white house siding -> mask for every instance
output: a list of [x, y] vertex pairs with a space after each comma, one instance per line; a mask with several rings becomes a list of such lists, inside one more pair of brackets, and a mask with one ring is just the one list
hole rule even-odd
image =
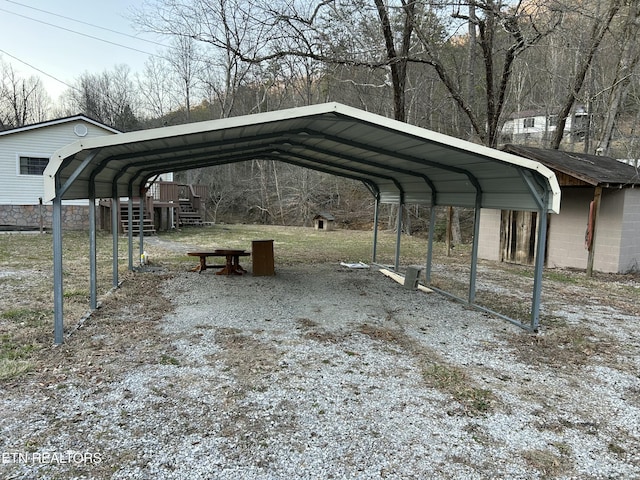
[[[50, 227], [52, 218], [52, 206], [50, 202], [40, 209], [39, 202], [44, 193], [43, 176], [19, 174], [19, 156], [50, 158], [57, 149], [81, 139], [113, 134], [114, 133], [81, 119], [69, 119], [71, 120], [46, 125], [13, 132], [7, 132], [0, 136], [0, 226], [38, 227], [41, 223], [46, 227]], [[88, 200], [64, 201], [62, 211], [62, 224], [68, 228], [86, 228], [88, 224]], [[73, 129], [79, 124], [85, 125], [87, 132], [85, 136], [77, 136]]]
[[501, 218], [501, 211], [493, 209], [481, 209], [480, 216], [480, 222], [481, 228], [479, 232], [478, 249], [478, 257], [484, 259], [494, 261], [500, 261], [500, 240]]
[[[553, 125], [547, 125], [547, 116], [543, 115], [531, 115], [531, 116], [509, 119], [504, 124], [501, 131], [502, 135], [513, 135], [517, 137], [522, 136], [527, 136], [538, 139], [542, 138], [545, 133], [548, 134], [555, 132], [557, 126]], [[571, 117], [568, 117], [565, 124], [564, 131], [569, 133], [571, 130]], [[525, 126], [525, 121], [527, 120], [531, 121], [533, 118], [533, 126]]]
[[623, 226], [620, 244], [620, 250], [619, 271], [623, 273], [640, 271], [640, 189], [636, 188], [632, 189], [625, 189], [624, 196]]
[[[87, 138], [106, 135], [111, 133], [88, 122], [79, 120], [12, 133], [0, 137], [0, 205], [37, 205], [44, 192], [43, 176], [19, 175], [19, 156], [49, 157], [58, 149], [83, 138]], [[87, 128], [87, 134], [83, 137], [77, 136], [74, 132], [74, 126], [79, 123], [84, 124]], [[87, 202], [81, 202], [84, 206]]]

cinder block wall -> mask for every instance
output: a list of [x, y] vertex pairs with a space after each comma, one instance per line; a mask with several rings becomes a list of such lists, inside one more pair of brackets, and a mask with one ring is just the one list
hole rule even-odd
[[598, 226], [596, 230], [596, 236], [594, 270], [604, 272], [615, 273], [619, 273], [620, 261], [620, 250], [622, 234], [622, 224], [624, 205], [625, 190], [604, 190], [602, 196], [600, 212], [598, 220]]
[[501, 217], [501, 211], [493, 209], [481, 209], [480, 216], [480, 227], [478, 249], [478, 257], [484, 259], [494, 261], [500, 261], [500, 239]]
[[640, 271], [640, 189], [637, 188], [633, 189], [624, 189], [624, 206], [622, 220], [622, 228], [620, 248], [619, 271], [623, 273], [634, 272]]
[[[589, 205], [593, 198], [594, 188], [570, 188], [563, 191], [560, 215], [552, 215], [549, 228], [548, 254], [547, 267], [567, 267], [585, 269], [588, 261], [588, 251], [585, 247], [585, 237], [589, 213]], [[619, 267], [620, 245], [624, 191], [612, 191], [604, 190], [602, 198], [596, 236], [594, 269], [603, 272], [618, 272]]]
[[549, 224], [547, 267], [564, 267], [587, 268], [588, 251], [584, 248], [586, 230], [589, 212], [589, 203], [593, 198], [593, 188], [573, 188], [569, 194], [563, 189], [560, 211], [559, 215], [551, 215]]

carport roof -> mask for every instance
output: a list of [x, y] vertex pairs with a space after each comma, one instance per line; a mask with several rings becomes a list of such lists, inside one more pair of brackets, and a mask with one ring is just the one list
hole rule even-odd
[[44, 173], [46, 200], [92, 198], [91, 185], [97, 198], [136, 196], [148, 179], [157, 174], [257, 159], [277, 160], [362, 181], [385, 203], [412, 203], [475, 207], [477, 199], [484, 208], [523, 210], [539, 210], [544, 204], [552, 212], [559, 212], [560, 190], [554, 173], [539, 162], [451, 137], [337, 103], [327, 103], [318, 105], [85, 139], [76, 142], [56, 151]]

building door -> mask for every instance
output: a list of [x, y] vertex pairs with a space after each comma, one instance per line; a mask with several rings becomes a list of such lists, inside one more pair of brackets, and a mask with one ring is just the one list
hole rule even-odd
[[537, 212], [514, 211], [510, 210], [503, 210], [501, 216], [501, 224], [500, 241], [501, 261], [525, 265], [533, 265], [535, 258], [537, 223]]

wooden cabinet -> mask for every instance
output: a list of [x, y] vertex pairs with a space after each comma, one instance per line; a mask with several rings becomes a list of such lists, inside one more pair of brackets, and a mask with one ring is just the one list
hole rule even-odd
[[274, 266], [274, 257], [273, 240], [254, 240], [252, 243], [252, 272], [253, 276], [270, 276], [275, 275]]

